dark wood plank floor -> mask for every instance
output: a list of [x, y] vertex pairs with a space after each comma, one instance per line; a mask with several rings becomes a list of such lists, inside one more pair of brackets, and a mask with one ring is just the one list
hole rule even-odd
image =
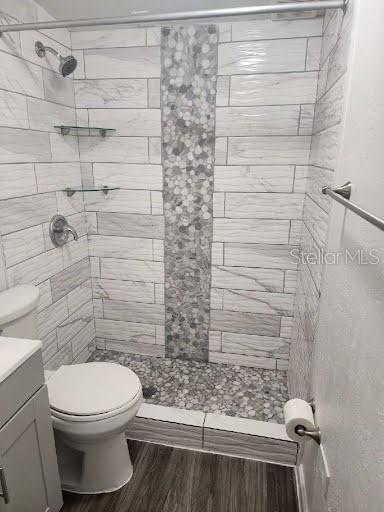
[[64, 506], [61, 512], [297, 512], [293, 470], [285, 467], [257, 462], [145, 443], [129, 441], [129, 445], [134, 469], [134, 475], [129, 483], [122, 489], [114, 493], [99, 495], [79, 495], [64, 493]]

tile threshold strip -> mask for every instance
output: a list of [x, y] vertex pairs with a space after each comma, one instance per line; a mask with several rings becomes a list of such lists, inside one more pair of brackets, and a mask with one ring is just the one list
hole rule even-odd
[[245, 458], [287, 466], [293, 466], [297, 465], [298, 444], [287, 437], [284, 425], [273, 423], [201, 412], [143, 403], [136, 417], [131, 423], [126, 434], [127, 438], [137, 440], [201, 451], [213, 452], [235, 457]]

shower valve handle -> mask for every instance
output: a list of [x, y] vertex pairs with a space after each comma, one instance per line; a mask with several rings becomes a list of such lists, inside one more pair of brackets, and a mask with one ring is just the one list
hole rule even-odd
[[69, 234], [71, 234], [76, 242], [78, 239], [78, 235], [76, 231], [73, 227], [69, 225], [67, 219], [62, 215], [56, 215], [52, 217], [50, 222], [49, 231], [50, 237], [53, 243], [56, 247], [60, 247], [66, 244], [69, 238]]

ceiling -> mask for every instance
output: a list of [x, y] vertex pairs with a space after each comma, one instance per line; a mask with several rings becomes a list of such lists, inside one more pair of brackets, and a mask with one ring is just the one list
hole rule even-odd
[[[162, 0], [160, 3], [159, 0], [67, 0], [35, 0], [50, 14], [58, 20], [64, 20], [84, 18], [94, 18], [109, 17], [128, 16], [132, 14], [147, 13], [161, 13], [185, 11], [191, 11], [257, 5], [268, 4], [271, 0]], [[272, 3], [276, 3], [280, 0], [278, 0]]]

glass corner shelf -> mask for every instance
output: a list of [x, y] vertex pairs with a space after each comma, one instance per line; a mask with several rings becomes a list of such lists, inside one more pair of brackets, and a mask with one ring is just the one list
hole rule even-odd
[[60, 130], [61, 135], [70, 135], [71, 133], [75, 135], [80, 135], [85, 134], [90, 136], [95, 132], [102, 137], [106, 137], [109, 132], [115, 132], [116, 130], [111, 128], [95, 127], [78, 126], [64, 125], [55, 125], [54, 128]]
[[118, 187], [99, 186], [101, 187], [68, 187], [62, 190], [62, 191], [66, 193], [68, 197], [72, 197], [76, 192], [89, 192], [102, 191], [104, 195], [107, 195], [109, 191], [115, 190], [119, 190], [119, 187]]

